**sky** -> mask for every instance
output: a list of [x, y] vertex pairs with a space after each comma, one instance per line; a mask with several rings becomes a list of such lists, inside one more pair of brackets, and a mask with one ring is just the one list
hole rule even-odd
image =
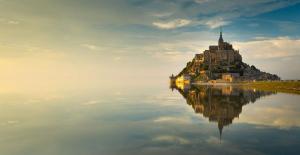
[[224, 40], [232, 43], [235, 49], [239, 49], [244, 61], [264, 71], [277, 74], [283, 79], [300, 79], [300, 18], [300, 0], [166, 0], [0, 0], [0, 91], [32, 90], [39, 91], [46, 90], [87, 88], [103, 86], [109, 86], [125, 84], [136, 85], [141, 85], [158, 83], [167, 84], [169, 75], [178, 73], [195, 54], [203, 52], [210, 45], [217, 44], [219, 29], [222, 25]]

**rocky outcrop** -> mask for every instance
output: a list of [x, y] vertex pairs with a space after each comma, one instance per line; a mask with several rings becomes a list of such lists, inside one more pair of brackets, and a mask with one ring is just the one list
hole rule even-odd
[[240, 77], [242, 81], [243, 80], [251, 80], [264, 81], [269, 80], [273, 81], [276, 80], [280, 80], [280, 77], [275, 74], [271, 74], [266, 72], [261, 71], [254, 66], [250, 66], [246, 64], [246, 66], [243, 70], [243, 76]]

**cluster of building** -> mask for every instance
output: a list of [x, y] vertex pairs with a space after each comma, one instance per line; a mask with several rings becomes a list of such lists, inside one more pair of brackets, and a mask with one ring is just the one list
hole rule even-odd
[[257, 80], [279, 80], [280, 78], [276, 75], [271, 74], [262, 72], [254, 67], [246, 64], [242, 62], [242, 57], [239, 52], [239, 50], [235, 50], [231, 44], [223, 40], [222, 30], [219, 35], [218, 45], [213, 45], [209, 46], [209, 49], [200, 54], [196, 54], [192, 61], [187, 63], [187, 66], [176, 76], [171, 76], [171, 81], [179, 83], [187, 83], [192, 80], [197, 81], [204, 82], [221, 83], [228, 82], [241, 81], [250, 80], [248, 81]]

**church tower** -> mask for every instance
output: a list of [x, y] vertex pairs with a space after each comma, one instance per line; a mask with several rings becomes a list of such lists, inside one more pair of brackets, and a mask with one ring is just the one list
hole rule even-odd
[[222, 50], [223, 48], [224, 41], [222, 35], [222, 26], [220, 29], [220, 35], [218, 43], [219, 50]]

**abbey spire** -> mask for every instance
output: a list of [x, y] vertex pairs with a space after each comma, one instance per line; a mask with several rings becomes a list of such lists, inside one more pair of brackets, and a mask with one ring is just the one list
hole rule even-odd
[[220, 27], [220, 35], [218, 43], [219, 43], [219, 46], [223, 44], [224, 41], [222, 35], [222, 27]]

